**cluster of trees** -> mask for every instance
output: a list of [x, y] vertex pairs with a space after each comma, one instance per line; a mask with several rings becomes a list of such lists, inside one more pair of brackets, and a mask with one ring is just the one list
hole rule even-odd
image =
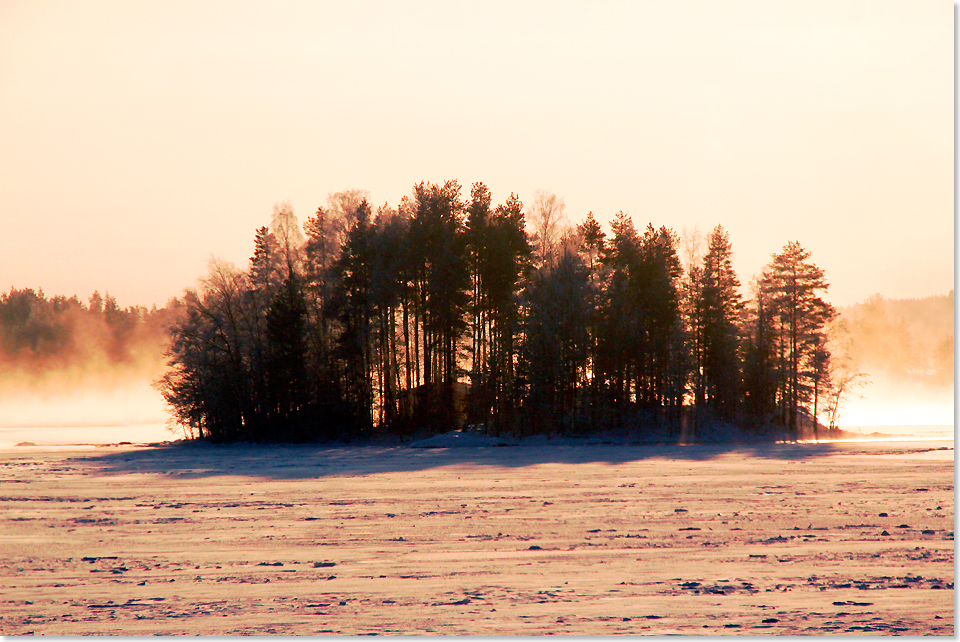
[[186, 292], [184, 317], [172, 327], [169, 370], [157, 384], [179, 423], [195, 436], [223, 440], [309, 440], [381, 433], [436, 432], [470, 423], [491, 433], [582, 432], [620, 427], [693, 438], [704, 421], [722, 420], [753, 430], [787, 429], [794, 437], [815, 424], [832, 391], [825, 327], [836, 313], [819, 295], [828, 287], [823, 274], [800, 244], [789, 242], [752, 284], [752, 300], [742, 300], [727, 233], [718, 225], [706, 239], [706, 252], [696, 234], [682, 237], [666, 227], [637, 229], [628, 215], [616, 214], [608, 236], [591, 214], [575, 228], [563, 225], [563, 201], [540, 191], [526, 212], [515, 194], [496, 206], [486, 185], [474, 183], [467, 199], [456, 180], [443, 184], [420, 183], [394, 208], [383, 205], [374, 212], [362, 191], [337, 193], [301, 226], [288, 205], [276, 206], [271, 226], [256, 230], [254, 253], [246, 270], [215, 260], [198, 289]]
[[77, 297], [54, 296], [49, 298], [40, 290], [10, 288], [9, 292], [0, 294], [0, 379], [9, 384], [14, 378], [18, 384], [39, 383], [53, 373], [69, 373], [74, 383], [92, 377], [102, 377], [109, 372], [122, 376], [124, 372], [148, 370], [154, 377], [162, 366], [162, 356], [168, 343], [168, 328], [180, 312], [177, 300], [161, 309], [138, 306], [121, 308], [114, 297], [94, 292], [86, 304]]

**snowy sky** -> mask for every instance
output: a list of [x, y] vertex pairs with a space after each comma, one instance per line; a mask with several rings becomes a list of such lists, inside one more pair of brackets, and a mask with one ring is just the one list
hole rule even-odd
[[0, 287], [42, 287], [49, 295], [111, 291], [122, 305], [164, 303], [200, 278], [211, 254], [246, 266], [255, 228], [268, 222], [275, 202], [289, 200], [301, 222], [337, 190], [368, 189], [375, 204], [395, 204], [419, 181], [459, 180], [467, 196], [471, 182], [486, 181], [498, 203], [514, 191], [528, 204], [537, 188], [563, 196], [572, 223], [591, 212], [603, 223], [621, 208], [638, 224], [707, 230], [719, 222], [730, 231], [738, 274], [744, 284], [790, 239], [805, 245], [832, 283], [828, 301], [849, 305], [877, 292], [892, 298], [946, 294], [954, 282], [954, 5], [943, 0], [650, 1], [608, 2], [211, 2], [200, 0], [51, 2], [0, 0]]

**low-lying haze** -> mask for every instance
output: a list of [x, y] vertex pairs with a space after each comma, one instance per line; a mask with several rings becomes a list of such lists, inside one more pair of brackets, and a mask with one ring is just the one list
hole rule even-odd
[[[168, 412], [159, 393], [150, 385], [165, 371], [163, 327], [177, 315], [178, 306], [149, 312], [139, 307], [122, 308], [108, 295], [106, 308], [95, 293], [89, 303], [28, 292], [13, 292], [0, 296], [0, 433], [0, 448], [26, 442], [41, 444], [151, 442], [180, 438], [184, 433], [167, 428]], [[954, 422], [953, 355], [953, 294], [916, 300], [888, 300], [877, 294], [858, 304], [841, 309], [831, 346], [836, 361], [849, 358], [853, 369], [866, 373], [865, 385], [853, 391], [842, 407], [838, 424], [853, 432], [949, 436]]]
[[167, 414], [161, 397], [150, 385], [149, 379], [107, 389], [97, 387], [65, 390], [59, 394], [22, 392], [16, 395], [0, 394], [0, 448], [6, 448], [25, 441], [39, 445], [62, 444], [94, 444], [127, 442], [140, 443], [170, 440], [183, 436], [171, 432], [166, 426]]

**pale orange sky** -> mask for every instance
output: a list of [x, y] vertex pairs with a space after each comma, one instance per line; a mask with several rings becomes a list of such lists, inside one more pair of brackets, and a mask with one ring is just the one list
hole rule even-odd
[[730, 231], [739, 278], [745, 283], [790, 239], [807, 247], [832, 284], [827, 298], [837, 305], [853, 304], [877, 291], [890, 298], [945, 294], [954, 283], [954, 4], [942, 0], [852, 1], [408, 2], [53, 2], [0, 0], [0, 288], [29, 287], [86, 298], [95, 289], [111, 291], [122, 305], [163, 303], [197, 281], [212, 254], [245, 266], [256, 227], [268, 223], [274, 203], [289, 199], [301, 222], [337, 190], [367, 188], [375, 204], [396, 204], [415, 182], [458, 179], [468, 196], [470, 183], [484, 180], [500, 203], [514, 190], [528, 204], [537, 188], [563, 196], [571, 222], [580, 222], [590, 209], [603, 223], [621, 208], [638, 224], [707, 230], [719, 222]]

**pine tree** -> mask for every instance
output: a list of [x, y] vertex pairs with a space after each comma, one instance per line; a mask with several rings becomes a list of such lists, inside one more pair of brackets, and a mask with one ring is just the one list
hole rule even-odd
[[307, 311], [301, 285], [301, 277], [295, 271], [285, 278], [267, 313], [267, 330], [268, 352], [266, 366], [266, 380], [269, 409], [267, 419], [268, 439], [302, 441], [311, 436], [311, 429], [306, 423], [306, 411], [308, 402], [307, 355], [305, 336]]
[[601, 331], [601, 289], [604, 278], [602, 259], [606, 249], [606, 235], [590, 211], [583, 223], [578, 225], [576, 231], [579, 238], [579, 252], [587, 269], [590, 286], [587, 292], [589, 316], [587, 328], [589, 337], [589, 349], [587, 366], [589, 407], [591, 414], [591, 423], [595, 425], [599, 422], [598, 410], [601, 404], [601, 382], [603, 378], [599, 376], [599, 345], [598, 338]]
[[632, 284], [640, 312], [639, 323], [640, 350], [637, 371], [637, 396], [642, 406], [653, 410], [655, 419], [664, 414], [673, 428], [678, 428], [689, 366], [687, 356], [683, 348], [685, 339], [680, 312], [679, 282], [682, 270], [677, 250], [679, 238], [673, 231], [665, 227], [656, 229], [649, 223], [641, 240], [640, 262]]
[[581, 403], [586, 384], [590, 338], [588, 333], [589, 317], [589, 273], [576, 252], [562, 251], [560, 256], [533, 275], [526, 292], [528, 311], [524, 324], [523, 367], [528, 384], [526, 407], [530, 427], [536, 432], [552, 432], [558, 428], [573, 428], [582, 417]]
[[608, 395], [607, 402], [612, 405], [615, 414], [624, 415], [627, 405], [635, 401], [635, 391], [630, 388], [634, 378], [635, 358], [640, 349], [638, 315], [641, 311], [633, 297], [632, 279], [639, 266], [640, 242], [631, 218], [620, 211], [611, 222], [612, 236], [600, 258], [604, 268], [603, 290], [600, 308], [599, 335], [597, 339], [596, 373]]
[[470, 276], [463, 219], [465, 207], [460, 198], [460, 185], [455, 181], [448, 181], [442, 186], [422, 182], [414, 187], [416, 210], [411, 226], [411, 245], [417, 259], [413, 270], [416, 304], [422, 348], [421, 371], [425, 398], [433, 416], [425, 420], [437, 429], [448, 428], [456, 425], [455, 391], [458, 380], [458, 355], [461, 339], [467, 327], [467, 315], [470, 298]]
[[384, 205], [379, 209], [371, 230], [370, 240], [371, 280], [371, 305], [374, 317], [374, 366], [376, 370], [376, 406], [379, 424], [386, 427], [398, 419], [401, 384], [401, 372], [397, 341], [398, 333], [398, 314], [405, 291], [406, 277], [404, 268], [405, 250], [404, 245], [408, 231], [408, 220], [403, 214]]
[[471, 365], [470, 370], [472, 394], [472, 412], [475, 420], [484, 418], [488, 414], [491, 403], [488, 387], [489, 372], [486, 361], [489, 350], [488, 322], [490, 314], [488, 297], [484, 280], [484, 269], [490, 260], [491, 242], [489, 227], [491, 200], [489, 189], [482, 183], [474, 183], [471, 189], [471, 200], [467, 207], [465, 238], [467, 247], [471, 284], [470, 314], [471, 318]]
[[753, 297], [750, 306], [746, 306], [741, 314], [741, 324], [744, 334], [744, 342], [742, 374], [742, 398], [745, 417], [750, 427], [756, 428], [774, 423], [777, 406], [777, 366], [774, 321], [769, 297], [763, 290], [759, 281], [753, 279], [751, 286]]
[[802, 248], [799, 243], [791, 241], [777, 254], [763, 273], [761, 285], [769, 300], [777, 331], [778, 371], [778, 398], [782, 422], [795, 437], [800, 437], [800, 417], [815, 421], [810, 406], [814, 392], [814, 384], [820, 366], [815, 359], [823, 360], [824, 356], [816, 357], [824, 341], [824, 326], [837, 314], [832, 306], [821, 299], [817, 292], [828, 289], [823, 271], [809, 261], [810, 253]]
[[594, 271], [596, 262], [602, 254], [604, 247], [605, 235], [600, 225], [595, 219], [591, 210], [588, 214], [583, 223], [577, 226], [577, 232], [582, 242], [581, 246], [586, 256], [587, 260], [586, 264], [591, 273]]
[[473, 333], [471, 409], [474, 422], [483, 422], [495, 432], [512, 424], [518, 402], [516, 395], [516, 337], [520, 330], [519, 294], [523, 286], [522, 277], [529, 268], [532, 249], [525, 230], [522, 202], [513, 194], [491, 212], [485, 186], [477, 184], [468, 210], [467, 233], [474, 274], [473, 317]]
[[340, 386], [352, 420], [352, 429], [357, 432], [368, 432], [373, 425], [372, 344], [372, 328], [373, 311], [371, 297], [370, 207], [364, 200], [357, 209], [355, 221], [349, 232], [339, 257], [333, 268], [334, 292], [324, 312], [338, 323], [338, 331], [333, 354], [340, 363]]

